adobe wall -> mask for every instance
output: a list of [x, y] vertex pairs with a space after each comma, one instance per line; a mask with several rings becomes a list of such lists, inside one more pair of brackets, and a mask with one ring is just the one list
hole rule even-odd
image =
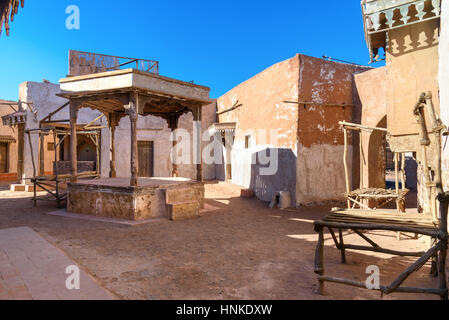
[[[354, 74], [368, 69], [358, 66], [333, 62], [303, 55], [299, 55], [300, 68], [299, 73], [299, 102], [308, 102], [320, 103], [324, 105], [300, 105], [298, 111], [298, 119], [297, 123], [298, 133], [297, 149], [298, 153], [297, 162], [296, 201], [298, 206], [337, 200], [343, 200], [343, 195], [346, 191], [346, 184], [343, 160], [344, 150], [344, 137], [338, 121], [353, 121], [353, 115], [358, 107], [354, 102]], [[352, 147], [350, 145], [348, 159], [351, 168], [352, 162]], [[349, 107], [333, 106], [323, 106], [327, 104], [345, 104]]]
[[388, 130], [393, 136], [412, 134], [419, 132], [419, 127], [413, 113], [413, 109], [417, 102], [419, 97], [422, 92], [430, 91], [433, 93], [435, 109], [439, 114], [439, 104], [438, 93], [439, 89], [438, 80], [439, 57], [438, 52], [438, 44], [439, 20], [429, 21], [396, 29], [389, 31], [389, 41], [386, 56], [387, 79], [388, 119]]
[[[447, 0], [442, 2], [441, 25], [439, 56], [440, 61], [439, 68], [439, 83], [440, 95], [441, 115], [441, 119], [446, 126], [449, 125], [449, 3]], [[445, 190], [449, 190], [449, 148], [446, 147], [443, 151], [443, 157], [442, 161], [443, 171], [443, 179], [445, 186]]]
[[[357, 94], [362, 106], [361, 111], [361, 124], [366, 126], [375, 127], [382, 127], [386, 128], [387, 122], [386, 118], [387, 114], [387, 80], [386, 67], [383, 67], [374, 69], [355, 75], [355, 79]], [[362, 163], [362, 172], [360, 172], [360, 158], [354, 159], [353, 171], [363, 178], [354, 182], [355, 187], [369, 188], [367, 187], [380, 188], [385, 188], [385, 173], [386, 155], [383, 148], [379, 148], [383, 140], [384, 134], [377, 131], [370, 133], [371, 132], [362, 131], [361, 136], [364, 154], [364, 160]], [[356, 148], [360, 145], [353, 145]]]
[[[232, 108], [237, 102], [242, 105], [237, 109], [218, 116], [220, 122], [236, 122], [237, 129], [231, 154], [232, 164], [232, 182], [243, 187], [252, 187], [259, 199], [266, 201], [271, 201], [274, 192], [283, 190], [290, 191], [293, 198], [295, 195], [295, 161], [280, 163], [284, 170], [279, 170], [277, 175], [269, 176], [259, 175], [260, 165], [252, 162], [252, 158], [260, 152], [271, 148], [285, 155], [289, 158], [296, 158], [297, 114], [298, 106], [294, 104], [287, 104], [283, 101], [297, 101], [298, 93], [299, 65], [299, 55], [295, 57], [273, 65], [257, 75], [235, 87], [217, 100], [217, 108], [219, 112]], [[270, 130], [277, 130], [277, 141], [270, 141]], [[250, 148], [245, 148], [245, 138], [249, 134], [251, 138]], [[261, 135], [257, 134], [259, 129], [266, 130], [265, 134]]]
[[[17, 158], [18, 154], [18, 148], [17, 150], [18, 142], [18, 133], [17, 129], [14, 129], [8, 126], [3, 126], [0, 118], [0, 135], [9, 136], [13, 137], [17, 142], [9, 144], [8, 155], [9, 160], [8, 163], [8, 173], [13, 174], [17, 174], [17, 170], [18, 160]], [[0, 117], [5, 116], [14, 112], [9, 106], [4, 105], [0, 105]], [[0, 103], [7, 102], [9, 101], [0, 100]], [[13, 107], [17, 110], [17, 106]], [[12, 175], [8, 175], [9, 178]], [[1, 175], [0, 179], [2, 179]]]

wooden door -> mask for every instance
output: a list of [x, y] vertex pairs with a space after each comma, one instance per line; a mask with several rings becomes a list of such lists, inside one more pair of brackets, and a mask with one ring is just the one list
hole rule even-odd
[[154, 155], [153, 142], [151, 141], [138, 141], [138, 176], [141, 177], [153, 177], [153, 153]]
[[8, 155], [7, 153], [8, 149], [8, 145], [5, 143], [0, 143], [0, 173], [7, 173], [7, 167]]

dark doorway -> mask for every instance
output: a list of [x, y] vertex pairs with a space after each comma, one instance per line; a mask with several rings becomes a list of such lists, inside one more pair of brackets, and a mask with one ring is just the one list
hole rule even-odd
[[154, 172], [153, 171], [153, 153], [154, 155], [153, 142], [151, 141], [138, 141], [138, 176], [141, 177], [153, 177]]
[[8, 173], [8, 144], [6, 143], [0, 143], [0, 173]]

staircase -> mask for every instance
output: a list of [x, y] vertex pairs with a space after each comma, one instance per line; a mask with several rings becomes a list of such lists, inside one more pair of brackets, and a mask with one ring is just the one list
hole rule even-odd
[[191, 188], [193, 187], [185, 188], [170, 188], [164, 189], [165, 194], [165, 198], [168, 214], [169, 219], [174, 220], [183, 220], [195, 218], [199, 217], [200, 208], [203, 206], [203, 201], [199, 199], [202, 198], [197, 188]]

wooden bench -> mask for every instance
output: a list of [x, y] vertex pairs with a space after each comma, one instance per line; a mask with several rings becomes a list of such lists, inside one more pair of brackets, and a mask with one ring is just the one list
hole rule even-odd
[[[439, 295], [444, 300], [448, 300], [448, 291], [446, 281], [446, 254], [448, 243], [447, 220], [447, 208], [449, 197], [445, 195], [440, 197], [444, 217], [439, 224], [434, 222], [430, 215], [416, 214], [403, 214], [399, 215], [393, 210], [377, 211], [355, 210], [335, 210], [322, 220], [314, 222], [315, 230], [319, 235], [315, 258], [315, 272], [318, 276], [319, 286], [319, 293], [323, 295], [325, 282], [331, 282], [349, 285], [366, 289], [366, 284], [346, 279], [337, 278], [325, 275], [324, 264], [324, 229], [328, 229], [337, 248], [341, 253], [341, 262], [346, 265], [346, 250], [370, 251], [401, 256], [420, 257], [417, 261], [403, 272], [389, 286], [380, 286], [379, 291], [386, 295], [393, 292], [424, 293]], [[367, 236], [364, 231], [379, 230], [418, 234], [431, 237], [434, 241], [432, 246], [427, 252], [405, 252], [382, 247]], [[440, 288], [416, 288], [401, 286], [411, 274], [424, 266], [429, 259], [433, 259], [432, 274], [439, 277]], [[367, 242], [367, 246], [345, 244], [343, 234], [343, 230], [350, 230]], [[338, 237], [334, 231], [338, 229]]]

